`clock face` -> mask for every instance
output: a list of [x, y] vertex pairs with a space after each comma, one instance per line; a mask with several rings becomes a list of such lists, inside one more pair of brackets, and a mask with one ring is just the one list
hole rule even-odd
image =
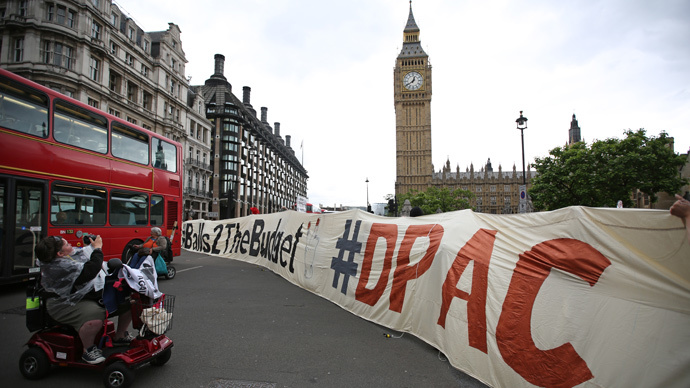
[[423, 82], [423, 78], [421, 74], [413, 71], [406, 74], [403, 79], [403, 85], [406, 89], [411, 90], [417, 90], [422, 86]]

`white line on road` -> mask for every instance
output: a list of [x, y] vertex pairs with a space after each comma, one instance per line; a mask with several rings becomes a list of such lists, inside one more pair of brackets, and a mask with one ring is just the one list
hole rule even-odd
[[201, 268], [204, 266], [195, 266], [197, 267], [192, 267], [184, 269], [178, 270], [175, 272], [182, 272], [195, 269]]

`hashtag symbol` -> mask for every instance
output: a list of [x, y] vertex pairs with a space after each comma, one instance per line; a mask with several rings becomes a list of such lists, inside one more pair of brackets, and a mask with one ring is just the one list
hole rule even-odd
[[[349, 237], [352, 220], [346, 220], [345, 229], [343, 237], [338, 239], [336, 246], [339, 251], [338, 257], [332, 257], [331, 268], [335, 271], [332, 285], [333, 289], [337, 287], [341, 273], [345, 276], [342, 284], [341, 293], [347, 294], [347, 289], [349, 278], [349, 276], [355, 276], [357, 273], [358, 264], [354, 261], [355, 255], [361, 252], [362, 243], [357, 242], [361, 221], [356, 222], [352, 240], [348, 239]], [[347, 250], [348, 256], [347, 261], [344, 260], [344, 255]]]

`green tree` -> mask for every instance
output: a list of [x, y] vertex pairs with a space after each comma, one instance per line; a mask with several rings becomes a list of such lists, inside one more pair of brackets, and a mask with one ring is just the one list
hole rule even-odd
[[402, 195], [398, 198], [399, 212], [406, 199], [409, 199], [412, 206], [418, 206], [423, 210], [424, 214], [430, 214], [435, 213], [439, 208], [443, 212], [448, 212], [470, 208], [470, 204], [469, 200], [473, 197], [473, 193], [469, 191], [458, 189], [451, 189], [447, 187], [440, 188], [432, 186], [425, 191], [418, 191], [414, 190], [409, 193]]
[[631, 197], [633, 190], [638, 189], [649, 195], [652, 202], [657, 202], [656, 193], [661, 192], [675, 193], [687, 182], [680, 177], [679, 171], [685, 162], [683, 157], [674, 153], [672, 149], [672, 140], [664, 131], [657, 137], [647, 137], [644, 128], [636, 131], [626, 130], [624, 139], [613, 139], [597, 140], [589, 147], [583, 142], [554, 149], [549, 152], [550, 156], [536, 159], [532, 166], [538, 171], [529, 191], [534, 207], [539, 210], [551, 210], [576, 205], [595, 207], [614, 207], [620, 199], [627, 208], [634, 204]]

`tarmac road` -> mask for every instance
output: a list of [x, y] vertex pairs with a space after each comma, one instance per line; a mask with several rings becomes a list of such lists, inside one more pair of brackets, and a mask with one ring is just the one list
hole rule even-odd
[[[170, 361], [162, 367], [146, 366], [136, 371], [135, 387], [265, 388], [292, 387], [449, 387], [482, 388], [487, 386], [452, 367], [438, 350], [409, 334], [397, 338], [397, 334], [348, 312], [329, 301], [300, 288], [267, 270], [250, 264], [183, 251], [173, 262], [179, 274], [172, 280], [159, 279], [159, 287], [163, 292], [176, 296], [173, 325], [168, 335], [175, 343]], [[9, 387], [101, 387], [101, 373], [74, 369], [53, 369], [47, 377], [38, 381], [25, 380], [18, 370], [18, 360], [30, 335], [25, 326], [24, 306], [25, 302], [24, 284], [0, 287], [0, 374], [1, 385]]]

